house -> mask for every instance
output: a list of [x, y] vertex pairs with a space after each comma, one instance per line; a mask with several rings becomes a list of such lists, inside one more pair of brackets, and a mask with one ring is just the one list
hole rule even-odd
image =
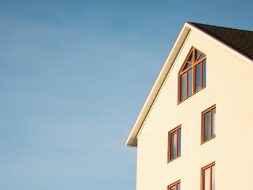
[[137, 190], [215, 190], [232, 190], [253, 189], [253, 90], [253, 32], [229, 28], [206, 25], [197, 23], [187, 22], [183, 27], [158, 77], [138, 117], [126, 142], [128, 146], [137, 147]]

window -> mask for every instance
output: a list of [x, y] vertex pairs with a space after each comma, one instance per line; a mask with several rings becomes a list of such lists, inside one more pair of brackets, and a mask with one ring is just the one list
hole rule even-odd
[[202, 133], [201, 131], [202, 135], [202, 143], [203, 143], [210, 140], [215, 137], [216, 133], [216, 105], [213, 105], [213, 106], [202, 112]]
[[215, 190], [215, 162], [212, 163], [202, 168], [201, 172], [202, 182], [202, 188], [200, 189], [205, 190]]
[[180, 180], [177, 181], [172, 184], [168, 186], [168, 190], [180, 190]]
[[169, 132], [168, 139], [168, 162], [177, 158], [181, 155], [181, 126], [179, 126], [175, 128]]
[[179, 84], [179, 87], [178, 92], [179, 90], [178, 97], [179, 103], [186, 99], [195, 93], [199, 91], [204, 88], [205, 88], [206, 84], [206, 55], [200, 51], [193, 47], [192, 47], [184, 63], [179, 72], [178, 80]]

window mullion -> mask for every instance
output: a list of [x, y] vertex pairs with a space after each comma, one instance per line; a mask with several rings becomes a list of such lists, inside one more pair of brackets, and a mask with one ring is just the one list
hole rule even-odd
[[213, 138], [212, 134], [213, 128], [213, 124], [212, 120], [213, 118], [212, 114], [213, 110], [210, 110], [210, 137]]

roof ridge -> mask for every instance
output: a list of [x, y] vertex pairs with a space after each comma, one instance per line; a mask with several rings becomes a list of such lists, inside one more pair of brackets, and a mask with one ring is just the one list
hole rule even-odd
[[234, 30], [248, 32], [253, 32], [253, 31], [244, 29], [241, 29], [229, 27], [220, 26], [207, 24], [200, 23], [188, 21], [185, 23], [191, 24], [189, 25], [194, 25], [194, 26], [198, 25], [212, 27], [220, 28]]
[[217, 26], [204, 24], [192, 22], [188, 22], [186, 23], [193, 27], [198, 29], [219, 41], [245, 56], [251, 60], [253, 60], [253, 31], [250, 31], [232, 28]]

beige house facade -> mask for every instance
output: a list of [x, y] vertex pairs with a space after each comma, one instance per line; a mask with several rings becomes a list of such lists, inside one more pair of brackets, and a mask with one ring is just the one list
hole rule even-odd
[[253, 100], [253, 32], [228, 28], [192, 23], [185, 23], [160, 73], [132, 129], [126, 142], [128, 146], [137, 147], [137, 190], [184, 190], [188, 189], [195, 190], [228, 190], [249, 189], [253, 187], [252, 181], [253, 177]]

